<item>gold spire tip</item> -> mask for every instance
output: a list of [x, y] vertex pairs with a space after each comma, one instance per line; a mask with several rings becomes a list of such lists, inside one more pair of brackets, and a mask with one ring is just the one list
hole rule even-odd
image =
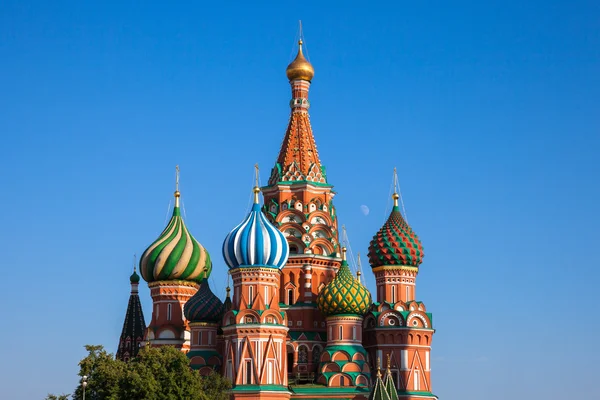
[[399, 195], [396, 193], [395, 192], [392, 196], [392, 197], [394, 201], [394, 207], [398, 207], [398, 203]]
[[347, 260], [346, 255], [347, 249], [344, 245], [341, 250], [342, 250], [342, 258], [345, 262]]
[[389, 370], [391, 366], [391, 360], [389, 352], [387, 355], [387, 369]]

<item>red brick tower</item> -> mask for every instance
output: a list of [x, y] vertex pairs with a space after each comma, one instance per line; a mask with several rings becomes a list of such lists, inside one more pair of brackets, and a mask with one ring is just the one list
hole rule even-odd
[[160, 235], [145, 251], [140, 260], [140, 272], [148, 284], [153, 302], [152, 319], [148, 327], [146, 340], [150, 342], [152, 346], [171, 345], [186, 352], [190, 350], [190, 328], [183, 312], [184, 305], [197, 291], [201, 282], [208, 278], [212, 268], [212, 264], [209, 254], [189, 232], [182, 218], [180, 210], [180, 193], [178, 189], [179, 175], [179, 169], [177, 168], [175, 199], [175, 204], [172, 217], [167, 226]]
[[234, 286], [234, 295], [230, 310], [225, 313], [222, 326], [224, 345], [224, 375], [232, 381], [231, 399], [290, 399], [285, 354], [286, 338], [288, 331], [286, 314], [280, 311], [279, 300], [280, 269], [285, 265], [289, 254], [289, 247], [282, 233], [269, 222], [261, 210], [258, 199], [258, 194], [260, 190], [257, 185], [254, 189], [254, 203], [250, 213], [225, 239], [223, 246], [223, 254], [230, 271]]
[[288, 315], [289, 339], [287, 348], [288, 356], [288, 373], [307, 372], [316, 373], [321, 353], [325, 345], [326, 321], [314, 304], [319, 290], [332, 280], [341, 263], [337, 216], [332, 202], [334, 195], [333, 188], [327, 181], [325, 170], [320, 161], [308, 114], [310, 104], [308, 96], [314, 69], [304, 56], [300, 40], [297, 57], [288, 67], [286, 72], [292, 88], [291, 113], [289, 122], [276, 163], [273, 169], [267, 186], [263, 188], [265, 214], [286, 237], [290, 248], [290, 258], [282, 271], [280, 289], [281, 307]]
[[363, 343], [372, 360], [389, 358], [388, 365], [391, 378], [398, 390], [399, 399], [412, 399], [437, 398], [431, 393], [430, 362], [431, 340], [435, 331], [432, 327], [432, 315], [426, 311], [425, 305], [419, 301], [415, 301], [416, 293], [416, 277], [424, 254], [420, 240], [403, 218], [398, 205], [398, 193], [393, 193], [394, 207], [388, 219], [372, 240], [369, 249], [369, 260], [376, 278], [377, 292], [377, 301], [365, 318], [364, 323], [365, 332]]

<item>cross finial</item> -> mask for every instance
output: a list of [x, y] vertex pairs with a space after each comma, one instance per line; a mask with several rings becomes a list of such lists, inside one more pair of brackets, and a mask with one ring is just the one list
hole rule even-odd
[[180, 170], [178, 165], [176, 165], [176, 191], [179, 191], [179, 182]]
[[357, 277], [358, 281], [362, 283], [361, 280], [362, 271], [361, 270], [361, 265], [360, 252], [358, 252], [357, 255]]
[[135, 274], [136, 270], [136, 258], [137, 260], [136, 254], [134, 254], [133, 259], [133, 271]]
[[380, 357], [377, 357], [377, 377], [380, 378], [381, 378], [380, 364], [381, 362]]
[[393, 180], [394, 192], [392, 196], [392, 197], [394, 201], [394, 207], [398, 207], [398, 202], [399, 196], [397, 188], [398, 188], [398, 184], [397, 171], [396, 167], [394, 167]]
[[259, 195], [260, 191], [259, 182], [259, 168], [258, 164], [255, 164], [255, 185], [253, 189], [254, 197], [254, 204], [259, 204]]
[[256, 164], [254, 165], [255, 169], [255, 186], [258, 187], [259, 185], [259, 168], [258, 164]]
[[391, 365], [391, 358], [389, 352], [387, 355], [387, 369], [389, 372]]
[[302, 26], [302, 22], [303, 21], [299, 20], [299, 41], [298, 43], [301, 47], [303, 43], [303, 35]]

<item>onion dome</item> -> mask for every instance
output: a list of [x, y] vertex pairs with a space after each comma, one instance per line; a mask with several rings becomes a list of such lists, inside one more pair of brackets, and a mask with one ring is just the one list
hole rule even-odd
[[361, 284], [359, 280], [352, 275], [346, 260], [346, 249], [342, 248], [343, 261], [334, 279], [320, 291], [317, 297], [317, 306], [322, 313], [327, 316], [333, 315], [348, 314], [363, 315], [367, 313], [371, 305], [371, 295], [367, 288]]
[[130, 277], [130, 283], [133, 284], [138, 284], [140, 280], [140, 276], [137, 273], [135, 268], [134, 266], [134, 270], [131, 276]]
[[225, 312], [224, 305], [221, 301], [211, 290], [209, 286], [208, 280], [205, 279], [201, 284], [199, 289], [194, 296], [187, 301], [184, 306], [184, 314], [186, 319], [191, 322], [211, 322], [215, 323], [219, 322]]
[[180, 193], [177, 189], [174, 194], [175, 198], [175, 205], [172, 216], [167, 226], [160, 235], [145, 251], [140, 260], [140, 269], [142, 276], [148, 283], [156, 281], [182, 280], [200, 283], [209, 276], [212, 269], [212, 263], [208, 252], [189, 232], [181, 216], [179, 204]]
[[290, 81], [297, 80], [302, 80], [311, 81], [314, 76], [314, 69], [312, 65], [306, 59], [303, 54], [302, 49], [302, 45], [303, 43], [301, 39], [298, 43], [299, 47], [298, 53], [295, 59], [288, 66], [286, 70], [286, 75]]
[[261, 190], [257, 187], [254, 187], [254, 203], [251, 211], [247, 217], [227, 235], [224, 241], [222, 250], [224, 258], [230, 269], [241, 267], [268, 267], [281, 269], [286, 264], [289, 254], [289, 246], [285, 237], [274, 225], [270, 223], [266, 217], [262, 212], [258, 200], [258, 194]]
[[418, 267], [421, 263], [424, 256], [423, 247], [420, 240], [402, 216], [398, 206], [398, 194], [394, 193], [393, 197], [394, 201], [394, 206], [392, 211], [386, 222], [373, 238], [370, 243], [368, 255], [371, 267], [374, 268], [385, 265], [390, 266], [405, 266]]

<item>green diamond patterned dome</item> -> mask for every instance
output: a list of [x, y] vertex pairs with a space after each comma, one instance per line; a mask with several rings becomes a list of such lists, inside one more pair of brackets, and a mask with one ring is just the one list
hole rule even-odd
[[140, 269], [143, 279], [147, 282], [177, 280], [191, 281], [200, 283], [209, 276], [212, 269], [212, 263], [208, 252], [189, 232], [181, 216], [179, 204], [179, 191], [175, 191], [175, 205], [172, 217], [167, 226], [160, 235], [145, 251], [140, 260]]
[[424, 256], [424, 252], [422, 244], [418, 237], [402, 216], [398, 206], [398, 195], [394, 192], [394, 206], [390, 215], [385, 223], [373, 238], [370, 243], [368, 256], [371, 267], [374, 268], [381, 266], [407, 266], [418, 267], [421, 263]]
[[344, 259], [334, 279], [320, 291], [317, 297], [317, 306], [322, 313], [327, 316], [345, 314], [365, 315], [368, 311], [371, 305], [371, 295], [367, 288], [360, 283], [352, 274], [345, 258], [345, 249], [344, 252]]

